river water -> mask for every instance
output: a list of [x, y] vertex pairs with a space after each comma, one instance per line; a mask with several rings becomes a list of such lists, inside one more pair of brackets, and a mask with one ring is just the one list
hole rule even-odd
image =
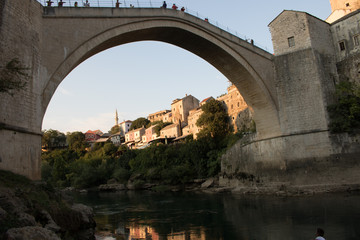
[[128, 192], [108, 193], [90, 192], [86, 194], [75, 195], [75, 201], [94, 207], [95, 219], [97, 226], [97, 239], [122, 239], [133, 240], [142, 239], [201, 240], [307, 240], [314, 239], [317, 226], [325, 229], [325, 239], [330, 240], [360, 240], [360, 193], [344, 194], [325, 194], [312, 196], [292, 197], [258, 196], [248, 196], [232, 194], [212, 194], [188, 192], [174, 192], [159, 193], [143, 191], [126, 191]]

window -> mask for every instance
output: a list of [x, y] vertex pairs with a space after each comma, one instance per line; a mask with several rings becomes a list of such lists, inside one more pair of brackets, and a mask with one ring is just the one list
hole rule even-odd
[[238, 108], [240, 106], [240, 102], [238, 102], [237, 104]]
[[344, 51], [345, 49], [345, 43], [346, 42], [343, 41], [339, 42], [339, 45], [340, 51]]
[[358, 34], [353, 37], [354, 43], [355, 46], [359, 46], [360, 40], [360, 34]]
[[351, 5], [348, 3], [346, 3], [346, 7], [349, 7]]
[[289, 47], [294, 47], [295, 45], [295, 43], [294, 36], [288, 38], [288, 43]]

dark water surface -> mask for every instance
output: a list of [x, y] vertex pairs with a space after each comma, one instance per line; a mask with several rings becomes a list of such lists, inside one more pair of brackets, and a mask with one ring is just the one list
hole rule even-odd
[[103, 231], [114, 233], [113, 237], [109, 237], [104, 239], [143, 239], [206, 240], [232, 240], [236, 239], [243, 240], [312, 240], [317, 227], [322, 227], [325, 231], [325, 239], [330, 240], [360, 240], [360, 194], [328, 194], [298, 197], [248, 196], [232, 194], [211, 194], [187, 192], [170, 193], [159, 193], [139, 191], [128, 191], [116, 193], [100, 193], [96, 192], [75, 196], [75, 201], [88, 205], [94, 208], [97, 229], [99, 233]]

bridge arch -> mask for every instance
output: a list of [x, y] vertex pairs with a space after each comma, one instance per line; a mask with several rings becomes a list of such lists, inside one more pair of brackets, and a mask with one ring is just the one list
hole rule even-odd
[[[137, 19], [109, 27], [97, 32], [90, 37], [84, 38], [67, 45], [67, 41], [59, 43], [58, 49], [64, 47], [64, 53], [58, 54], [55, 59], [56, 63], [52, 62], [55, 70], [51, 71], [51, 67], [47, 68], [48, 77], [42, 93], [42, 116], [44, 116], [47, 107], [56, 89], [63, 79], [77, 66], [83, 61], [100, 52], [115, 46], [133, 42], [148, 40], [159, 41], [171, 44], [187, 50], [203, 59], [212, 65], [223, 74], [238, 88], [248, 105], [254, 109], [254, 118], [257, 125], [258, 137], [263, 138], [275, 136], [280, 134], [277, 104], [273, 91], [267, 79], [264, 79], [264, 74], [259, 73], [263, 66], [254, 66], [254, 62], [257, 62], [256, 57], [268, 63], [268, 67], [272, 67], [271, 57], [253, 52], [254, 56], [247, 57], [239, 51], [239, 47], [244, 49], [243, 45], [248, 43], [237, 44], [214, 31], [203, 26], [204, 21], [198, 22], [174, 16], [157, 16], [144, 19]], [[268, 78], [273, 79], [271, 68], [267, 75]], [[56, 38], [56, 36], [48, 35], [51, 37]], [[170, 10], [170, 14], [174, 12]], [[49, 41], [56, 42], [51, 39]], [[45, 55], [42, 59], [46, 59]]]

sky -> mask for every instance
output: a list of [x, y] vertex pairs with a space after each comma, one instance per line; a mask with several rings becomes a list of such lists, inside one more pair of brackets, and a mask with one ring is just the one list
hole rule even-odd
[[[210, 96], [217, 97], [226, 92], [229, 82], [218, 70], [202, 59], [188, 51], [166, 43], [151, 41], [145, 41], [121, 45], [104, 51], [86, 60], [69, 73], [59, 86], [51, 100], [44, 117], [42, 129], [55, 129], [65, 133], [68, 132], [94, 130], [99, 129], [104, 132], [108, 132], [115, 123], [115, 111], [118, 110], [119, 122], [126, 120], [134, 120], [139, 117], [146, 117], [151, 113], [170, 108], [172, 100], [190, 94], [199, 99], [200, 101]], [[168, 2], [168, 7], [174, 3], [179, 7], [185, 6], [189, 12], [202, 18], [208, 18], [210, 22], [236, 33], [242, 38], [253, 39], [256, 45], [272, 53], [273, 49], [268, 24], [284, 10], [292, 10], [303, 11], [324, 20], [331, 14], [330, 0], [261, 0], [257, 1], [229, 0], [218, 1], [212, 0], [174, 0]], [[148, 0], [142, 0], [138, 2], [151, 2]], [[90, 0], [90, 3], [98, 1]], [[129, 5], [132, 1], [126, 1]], [[150, 1], [155, 5], [155, 1]]]

